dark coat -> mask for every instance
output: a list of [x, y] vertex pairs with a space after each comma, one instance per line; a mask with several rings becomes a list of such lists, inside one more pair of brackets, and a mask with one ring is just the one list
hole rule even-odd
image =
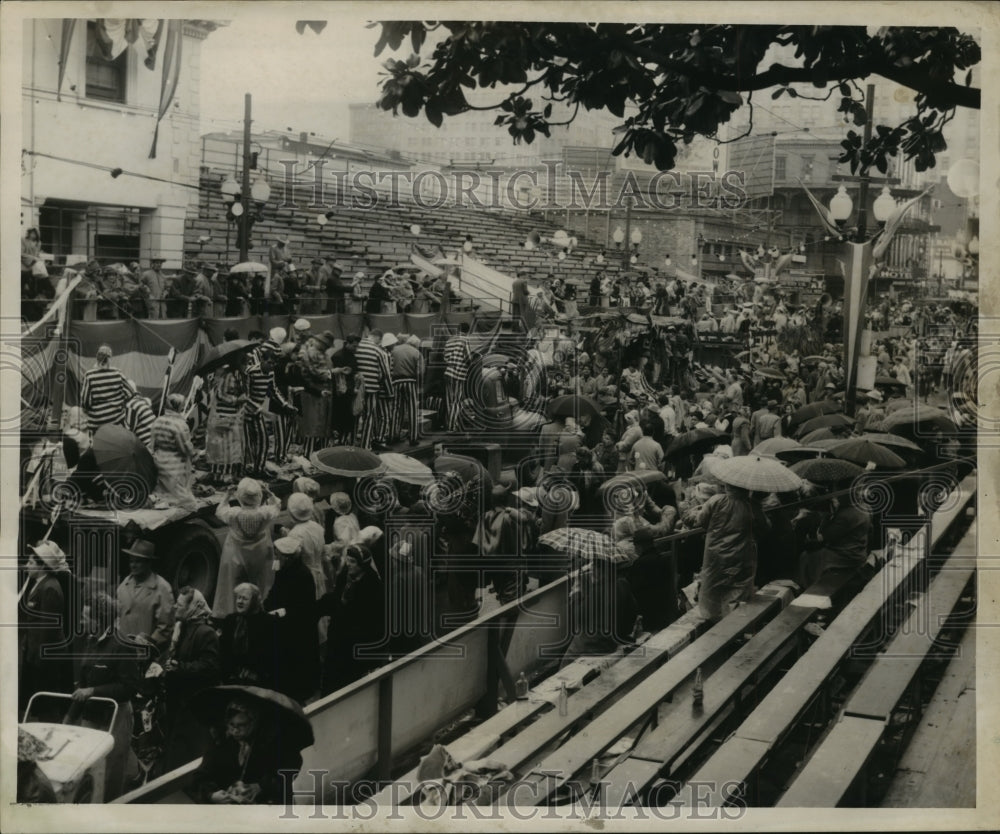
[[[20, 707], [24, 707], [32, 694], [37, 691], [65, 692], [70, 690], [72, 682], [72, 665], [68, 657], [42, 657], [42, 647], [61, 645], [66, 638], [66, 604], [65, 589], [59, 577], [53, 574], [47, 574], [29, 588], [22, 600], [19, 613], [19, 642], [20, 674], [19, 679]], [[70, 574], [65, 573], [66, 580], [71, 579]]]
[[[358, 679], [378, 665], [379, 658], [355, 657], [355, 647], [367, 644], [381, 644], [385, 635], [385, 605], [383, 585], [378, 575], [369, 567], [354, 584], [348, 587], [346, 570], [342, 570], [338, 575], [333, 589], [316, 602], [316, 617], [330, 616], [323, 681], [323, 695], [338, 689]], [[384, 655], [387, 648], [383, 645], [379, 651]], [[369, 654], [375, 647], [369, 646]]]
[[259, 784], [262, 789], [255, 804], [283, 804], [292, 802], [291, 787], [295, 774], [281, 775], [280, 770], [291, 770], [297, 773], [303, 762], [299, 751], [285, 749], [288, 745], [282, 745], [280, 731], [259, 735], [254, 742], [245, 765], [240, 765], [238, 760], [239, 746], [233, 739], [226, 737], [210, 746], [206, 751], [199, 767], [193, 775], [189, 791], [198, 802], [209, 803], [211, 794], [218, 790], [223, 790], [240, 780], [245, 784]]
[[204, 619], [192, 622], [183, 622], [176, 648], [172, 656], [179, 664], [178, 668], [167, 673], [166, 678], [168, 701], [182, 708], [197, 691], [219, 684], [221, 675], [220, 645], [217, 633]]
[[276, 626], [278, 650], [273, 679], [278, 690], [300, 701], [305, 701], [317, 690], [319, 682], [319, 643], [315, 609], [315, 583], [311, 571], [297, 558], [287, 562], [275, 575], [274, 583], [263, 604], [265, 611], [286, 610], [286, 616], [277, 619]]
[[94, 688], [93, 696], [111, 698], [121, 703], [128, 702], [140, 688], [140, 664], [148, 660], [150, 649], [133, 642], [126, 636], [119, 633], [108, 632], [100, 636], [85, 635], [74, 642], [74, 674], [76, 686], [80, 688]]
[[[263, 612], [247, 614], [230, 613], [222, 622], [220, 637], [220, 649], [223, 681], [227, 683], [251, 684], [271, 688], [277, 656], [277, 625], [274, 616]], [[238, 628], [241, 623], [245, 625], [245, 629]]]

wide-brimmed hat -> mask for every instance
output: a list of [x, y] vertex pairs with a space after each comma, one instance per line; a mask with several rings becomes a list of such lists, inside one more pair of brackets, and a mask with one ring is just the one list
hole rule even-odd
[[324, 350], [331, 348], [336, 338], [332, 331], [325, 331], [322, 333], [316, 334], [310, 337], [323, 345]]
[[296, 331], [301, 332], [307, 331], [311, 328], [311, 323], [307, 320], [303, 318], [299, 318], [294, 322], [293, 327]]
[[330, 494], [329, 502], [332, 509], [340, 515], [346, 515], [352, 511], [353, 505], [350, 497], [345, 492], [338, 492]]
[[29, 549], [32, 550], [45, 567], [51, 570], [69, 569], [66, 555], [62, 550], [55, 542], [48, 540], [44, 540], [35, 545], [29, 545]]
[[393, 346], [397, 344], [399, 340], [397, 338], [394, 333], [385, 333], [382, 338], [381, 343], [381, 348], [388, 348]]
[[274, 342], [279, 345], [287, 339], [287, 331], [282, 327], [273, 327], [268, 334], [269, 338]]
[[299, 538], [291, 536], [287, 536], [276, 539], [274, 542], [274, 550], [283, 555], [290, 556], [299, 553], [302, 547], [302, 543]]
[[287, 500], [287, 510], [292, 519], [298, 522], [309, 521], [313, 516], [313, 512], [314, 508], [313, 503], [309, 496], [301, 492], [297, 492], [290, 495]]
[[130, 556], [151, 560], [156, 560], [155, 547], [153, 543], [142, 539], [135, 541], [130, 548], [123, 548], [121, 552]]

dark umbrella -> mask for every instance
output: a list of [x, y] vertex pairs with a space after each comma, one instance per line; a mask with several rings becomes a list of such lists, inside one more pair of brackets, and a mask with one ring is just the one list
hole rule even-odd
[[848, 480], [852, 480], [865, 471], [860, 466], [841, 459], [827, 457], [801, 461], [790, 466], [791, 471], [804, 479], [816, 484], [828, 484]]
[[828, 399], [808, 404], [801, 407], [792, 413], [789, 425], [793, 427], [814, 418], [830, 414], [842, 412], [842, 403]]
[[827, 452], [826, 449], [815, 446], [797, 446], [792, 448], [776, 451], [773, 456], [784, 463], [791, 463], [802, 460], [825, 456]]
[[923, 452], [922, 447], [910, 440], [901, 436], [894, 434], [878, 431], [874, 432], [866, 432], [862, 437], [865, 439], [883, 446], [896, 447], [912, 451]]
[[546, 411], [547, 415], [552, 418], [559, 417], [578, 417], [587, 414], [594, 418], [599, 418], [601, 414], [601, 406], [589, 397], [576, 394], [568, 394], [555, 397], [549, 402]]
[[829, 357], [818, 355], [811, 355], [803, 358], [801, 361], [804, 364], [817, 364], [820, 362], [829, 361]]
[[856, 421], [854, 419], [843, 414], [828, 414], [805, 421], [798, 429], [798, 436], [805, 435], [822, 428], [839, 428], [853, 426]]
[[752, 450], [754, 454], [775, 456], [777, 452], [792, 449], [800, 448], [801, 444], [797, 441], [786, 437], [780, 436], [766, 439], [757, 444]]
[[234, 340], [224, 342], [212, 347], [207, 351], [201, 364], [195, 372], [197, 376], [204, 376], [217, 369], [234, 361], [256, 347], [258, 343], [248, 340]]
[[903, 433], [914, 433], [931, 429], [938, 429], [946, 433], [953, 433], [957, 431], [957, 427], [944, 411], [929, 406], [920, 405], [915, 407], [903, 408], [888, 415], [882, 422], [883, 431], [896, 434]]
[[786, 379], [786, 375], [778, 369], [765, 366], [763, 367], [754, 368], [753, 373], [763, 377], [785, 381]]
[[893, 387], [905, 388], [907, 386], [899, 380], [899, 379], [887, 376], [878, 376], [874, 381], [874, 386]]
[[331, 474], [357, 478], [375, 475], [379, 474], [385, 470], [387, 464], [374, 453], [364, 448], [352, 446], [334, 446], [315, 451], [310, 457], [310, 462], [320, 470]]
[[217, 724], [224, 715], [227, 706], [234, 701], [247, 702], [260, 711], [263, 717], [273, 720], [279, 729], [278, 738], [300, 752], [314, 743], [314, 735], [310, 721], [299, 704], [284, 694], [262, 687], [239, 685], [221, 685], [202, 690], [195, 695], [190, 702], [193, 713], [208, 725]]
[[453, 472], [466, 484], [477, 484], [483, 479], [487, 480], [491, 485], [487, 488], [492, 489], [492, 483], [488, 471], [478, 460], [469, 456], [453, 454], [442, 454], [433, 461], [432, 468], [437, 475], [444, 475]]
[[[141, 505], [156, 485], [158, 476], [156, 464], [149, 450], [133, 433], [119, 425], [103, 425], [94, 433], [91, 450], [97, 469], [112, 489], [119, 493], [119, 497], [127, 504]], [[134, 481], [137, 477], [145, 487], [145, 493], [138, 489]]]
[[820, 441], [835, 439], [839, 440], [844, 438], [838, 438], [830, 428], [821, 428], [810, 432], [801, 438], [802, 445], [812, 445]]
[[683, 433], [674, 438], [667, 447], [665, 454], [670, 457], [682, 454], [692, 454], [701, 449], [721, 443], [728, 442], [731, 435], [712, 428], [698, 428]]
[[838, 458], [856, 463], [861, 466], [867, 467], [869, 463], [873, 463], [877, 469], [901, 469], [905, 467], [906, 463], [904, 459], [887, 448], [864, 438], [857, 437], [847, 439], [831, 448], [829, 453]]

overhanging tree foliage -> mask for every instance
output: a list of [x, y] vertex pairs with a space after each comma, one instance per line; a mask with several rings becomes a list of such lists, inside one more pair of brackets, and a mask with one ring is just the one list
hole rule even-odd
[[[934, 166], [936, 154], [947, 147], [941, 131], [959, 107], [980, 108], [980, 90], [971, 86], [971, 68], [982, 59], [976, 39], [953, 28], [885, 27], [871, 33], [864, 27], [508, 22], [438, 22], [392, 21], [371, 25], [382, 27], [374, 55], [408, 46], [413, 54], [406, 60], [387, 59], [378, 106], [413, 118], [422, 112], [437, 127], [447, 117], [473, 110], [498, 110], [496, 125], [506, 127], [515, 144], [548, 134], [554, 125], [570, 123], [580, 110], [606, 110], [621, 118], [614, 154], [635, 154], [663, 171], [673, 167], [679, 143], [689, 144], [698, 135], [717, 139], [719, 128], [758, 91], [774, 88], [771, 98], [803, 96], [791, 85], [807, 83], [824, 92], [819, 98], [840, 97], [840, 111], [856, 125], [863, 125], [866, 118], [861, 80], [877, 75], [914, 90], [914, 114], [898, 125], [877, 125], [867, 145], [858, 133], [849, 130], [841, 159], [855, 171], [874, 167], [886, 172], [888, 158], [901, 154], [921, 171]], [[470, 105], [465, 90], [500, 87], [496, 103]], [[761, 65], [769, 49], [778, 44], [790, 55], [786, 62]], [[420, 56], [430, 30], [445, 33], [426, 60]], [[568, 118], [553, 120], [553, 102], [563, 102], [572, 108]], [[534, 89], [543, 103], [538, 106], [525, 94]], [[627, 104], [638, 111], [625, 117]]]

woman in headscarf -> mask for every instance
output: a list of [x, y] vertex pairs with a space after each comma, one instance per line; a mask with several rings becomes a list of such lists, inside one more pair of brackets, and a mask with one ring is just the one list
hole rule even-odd
[[[253, 582], [265, 596], [273, 581], [273, 551], [269, 527], [280, 511], [280, 500], [268, 491], [266, 503], [264, 499], [266, 488], [253, 479], [243, 478], [235, 489], [231, 487], [224, 501], [219, 504], [215, 515], [230, 528], [221, 552], [213, 615], [217, 618], [222, 618], [233, 612], [233, 591], [240, 582]], [[238, 504], [232, 506], [234, 496]]]
[[207, 740], [189, 714], [189, 704], [192, 697], [201, 690], [220, 683], [221, 667], [219, 637], [210, 622], [212, 612], [200, 591], [186, 585], [179, 590], [174, 608], [175, 620], [172, 639], [163, 663], [168, 731], [168, 739], [162, 764], [166, 772], [197, 758], [204, 752]]
[[209, 385], [209, 408], [206, 426], [206, 456], [211, 469], [213, 480], [216, 484], [228, 484], [240, 473], [243, 461], [243, 420], [245, 405], [248, 400], [244, 375], [240, 367], [228, 366], [216, 370]]
[[377, 666], [377, 659], [359, 656], [356, 650], [367, 644], [380, 644], [385, 634], [383, 583], [367, 548], [353, 543], [345, 549], [342, 564], [333, 589], [316, 603], [316, 617], [330, 616], [330, 626], [323, 672], [322, 694], [326, 695], [353, 682]]
[[30, 551], [26, 566], [27, 580], [19, 608], [19, 667], [18, 690], [19, 715], [23, 712], [31, 695], [39, 691], [63, 692], [68, 690], [72, 681], [72, 668], [67, 657], [44, 657], [41, 652], [45, 646], [58, 647], [65, 642], [68, 623], [66, 602], [72, 577], [65, 554], [57, 544], [46, 540], [29, 547]]
[[222, 683], [247, 684], [271, 688], [273, 673], [274, 655], [276, 650], [274, 619], [263, 610], [261, 591], [256, 585], [246, 582], [236, 586], [233, 595], [233, 612], [224, 618], [220, 632], [220, 651], [222, 662]]
[[164, 412], [155, 419], [151, 427], [151, 442], [158, 475], [155, 491], [175, 505], [195, 509], [196, 501], [191, 490], [193, 475], [192, 460], [195, 452], [187, 422], [182, 413], [184, 398], [179, 394], [170, 394]]
[[260, 710], [245, 699], [235, 699], [226, 708], [222, 732], [216, 731], [198, 769], [193, 775], [191, 790], [198, 802], [218, 804], [292, 804], [292, 780], [302, 765], [301, 753], [288, 744], [278, 722], [267, 723]]

